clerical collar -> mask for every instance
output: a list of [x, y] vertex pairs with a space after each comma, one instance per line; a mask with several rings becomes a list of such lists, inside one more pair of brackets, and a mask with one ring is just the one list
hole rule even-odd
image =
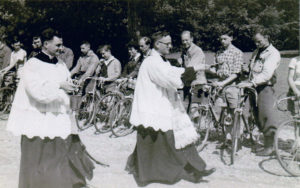
[[40, 53], [35, 56], [35, 58], [36, 58], [44, 62], [52, 64], [56, 64], [58, 61], [56, 57], [53, 57], [51, 60], [49, 56], [42, 51]]
[[167, 60], [164, 56], [160, 55], [164, 62], [165, 61], [166, 63]]

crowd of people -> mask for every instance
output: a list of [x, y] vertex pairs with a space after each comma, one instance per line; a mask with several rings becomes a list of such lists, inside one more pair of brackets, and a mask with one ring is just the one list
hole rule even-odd
[[[168, 59], [172, 45], [172, 39], [169, 33], [164, 31], [155, 32], [151, 37], [146, 36], [142, 37], [136, 42], [130, 42], [127, 47], [130, 59], [123, 69], [120, 62], [112, 53], [112, 47], [108, 44], [101, 45], [95, 52], [91, 49], [91, 44], [87, 41], [83, 41], [80, 46], [81, 55], [74, 66], [74, 55], [71, 49], [64, 46], [62, 36], [52, 29], [46, 29], [38, 36], [33, 37], [33, 50], [28, 57], [26, 51], [21, 48], [21, 42], [17, 40], [12, 44], [13, 51], [4, 43], [0, 42], [0, 61], [1, 69], [0, 73], [3, 77], [10, 71], [17, 71], [20, 79], [6, 129], [17, 135], [22, 135], [21, 148], [21, 160], [19, 188], [32, 187], [86, 187], [86, 178], [91, 178], [94, 166], [84, 151], [84, 147], [77, 134], [72, 128], [73, 117], [70, 108], [70, 102], [68, 94], [74, 91], [79, 85], [83, 87], [84, 93], [89, 92], [95, 83], [93, 80], [86, 80], [87, 77], [97, 77], [104, 85], [106, 93], [113, 89], [118, 81], [136, 79], [135, 89], [130, 121], [137, 131], [137, 141], [134, 151], [128, 158], [126, 170], [133, 175], [138, 185], [143, 186], [153, 182], [172, 184], [182, 179], [194, 182], [200, 182], [204, 176], [212, 174], [216, 169], [206, 169], [206, 164], [198, 154], [195, 144], [199, 137], [193, 125], [194, 118], [192, 110], [195, 100], [205, 100], [205, 97], [192, 95], [190, 91], [192, 87], [204, 85], [209, 82], [215, 87], [224, 88], [225, 86], [254, 87], [258, 94], [256, 105], [254, 99], [250, 97], [250, 104], [255, 108], [254, 113], [258, 127], [264, 136], [264, 147], [255, 150], [257, 156], [269, 156], [274, 154], [273, 140], [277, 125], [275, 121], [273, 105], [275, 101], [274, 88], [276, 81], [276, 71], [280, 62], [280, 53], [270, 42], [269, 36], [262, 30], [255, 32], [252, 36], [257, 48], [252, 55], [250, 63], [244, 62], [242, 51], [232, 44], [233, 38], [232, 31], [225, 32], [219, 37], [222, 47], [215, 55], [214, 62], [207, 63], [202, 49], [193, 42], [193, 34], [189, 31], [181, 32], [182, 49], [180, 57], [172, 64]], [[238, 104], [238, 87], [230, 87], [224, 90], [215, 104], [227, 106], [232, 116]], [[293, 58], [289, 67], [289, 82], [292, 92], [298, 97], [300, 96], [299, 77], [298, 73], [300, 58]], [[216, 149], [231, 147], [232, 126], [225, 126], [225, 141]], [[77, 79], [75, 84], [72, 79]]]

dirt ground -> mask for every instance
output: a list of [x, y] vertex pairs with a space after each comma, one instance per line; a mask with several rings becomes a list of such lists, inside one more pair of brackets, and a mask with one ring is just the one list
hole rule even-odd
[[[151, 184], [146, 187], [153, 188], [161, 188], [170, 187], [178, 188], [214, 187], [230, 188], [235, 187], [251, 188], [254, 187], [259, 188], [300, 187], [300, 178], [290, 177], [281, 167], [275, 158], [265, 157], [258, 157], [251, 153], [249, 148], [244, 147], [238, 153], [237, 159], [234, 165], [230, 166], [224, 164], [220, 157], [220, 151], [215, 149], [216, 142], [210, 142], [208, 146], [198, 154], [206, 161], [208, 168], [212, 167], [216, 168], [216, 172], [209, 176], [204, 178], [205, 182], [194, 184], [183, 180], [174, 185]], [[94, 129], [91, 128], [80, 133], [80, 137], [90, 153], [99, 160], [111, 166], [107, 168], [97, 165], [94, 174], [94, 178], [89, 182], [90, 188], [133, 188], [137, 187], [133, 177], [124, 170], [127, 158], [133, 150], [135, 145], [136, 133], [124, 137], [118, 138], [110, 137], [110, 133], [94, 135]], [[6, 121], [0, 121], [0, 146], [1, 150], [0, 157], [0, 188], [17, 188], [18, 184], [18, 180], [20, 153], [20, 137], [15, 137], [5, 130], [6, 125]], [[276, 85], [276, 93], [278, 94], [287, 90], [286, 76], [287, 74], [287, 63], [290, 59], [283, 59], [283, 62], [279, 69], [279, 74], [281, 78]], [[279, 113], [278, 122], [282, 122], [289, 117]]]
[[[183, 180], [174, 185], [151, 184], [147, 187], [152, 188], [177, 187], [175, 188], [184, 187], [188, 188], [205, 187], [222, 187], [226, 188], [239, 187], [255, 187], [259, 188], [276, 187], [300, 187], [300, 178], [290, 177], [280, 166], [276, 159], [267, 157], [257, 157], [251, 152], [249, 148], [243, 147], [238, 154], [236, 163], [232, 166], [225, 165], [221, 160], [219, 151], [215, 149], [216, 142], [212, 142], [203, 151], [198, 154], [207, 162], [208, 168], [214, 167], [218, 170], [210, 176], [203, 179], [207, 181], [199, 184], [194, 184]], [[79, 134], [89, 153], [99, 160], [111, 166], [107, 168], [97, 165], [94, 174], [94, 178], [89, 182], [90, 188], [133, 188], [137, 186], [132, 176], [128, 174], [124, 169], [127, 158], [134, 149], [136, 133], [124, 137], [118, 138], [110, 137], [110, 133], [98, 135], [93, 134], [94, 130], [91, 128]], [[0, 124], [0, 145], [1, 149], [0, 160], [0, 188], [16, 188], [18, 184], [19, 163], [20, 155], [20, 137], [15, 137], [3, 129], [6, 122], [2, 121]]]

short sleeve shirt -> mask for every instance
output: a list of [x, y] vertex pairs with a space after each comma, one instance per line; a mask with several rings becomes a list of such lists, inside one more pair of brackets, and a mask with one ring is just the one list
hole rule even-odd
[[289, 67], [290, 69], [294, 69], [295, 71], [294, 77], [295, 83], [298, 86], [300, 86], [300, 57], [295, 58], [291, 59], [290, 64], [289, 62]]
[[243, 54], [241, 50], [232, 45], [231, 44], [228, 48], [228, 49], [221, 51], [217, 52], [216, 57], [216, 62], [218, 65], [217, 69], [217, 73], [220, 78], [224, 78], [224, 79], [228, 77], [232, 74], [236, 74], [240, 73], [242, 69], [243, 59]]

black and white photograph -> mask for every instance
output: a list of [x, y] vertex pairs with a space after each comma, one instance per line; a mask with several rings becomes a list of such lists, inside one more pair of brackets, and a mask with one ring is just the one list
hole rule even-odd
[[300, 188], [300, 51], [300, 4], [299, 0], [0, 0], [0, 188], [199, 188], [230, 188], [234, 187], [253, 188]]

